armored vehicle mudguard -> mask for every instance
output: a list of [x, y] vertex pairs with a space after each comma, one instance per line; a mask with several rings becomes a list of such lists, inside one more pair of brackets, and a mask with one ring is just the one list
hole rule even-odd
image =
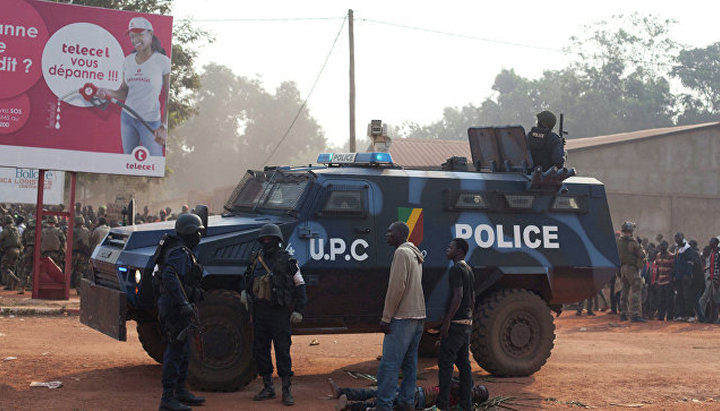
[[[300, 263], [309, 298], [304, 321], [292, 330], [296, 334], [378, 332], [393, 250], [384, 241], [384, 232], [393, 221], [404, 220], [411, 229], [410, 238], [426, 256], [422, 276], [427, 309], [426, 344], [432, 346], [432, 329], [438, 326], [449, 300], [447, 245], [455, 236], [466, 239], [471, 246], [466, 260], [474, 269], [477, 296], [471, 348], [478, 364], [498, 376], [520, 376], [533, 374], [545, 363], [553, 346], [554, 330], [551, 309], [559, 312], [562, 304], [576, 302], [595, 295], [616, 272], [619, 262], [604, 185], [593, 178], [574, 176], [574, 170], [531, 171], [522, 127], [469, 129], [474, 171], [444, 170], [407, 170], [393, 164], [388, 153], [322, 154], [318, 160], [321, 166], [296, 168], [280, 167], [248, 172], [226, 203], [226, 215], [209, 217], [207, 232], [196, 251], [203, 266], [206, 295], [199, 308], [204, 329], [204, 355], [192, 352], [189, 378], [196, 387], [209, 390], [237, 390], [256, 376], [251, 354], [251, 329], [247, 312], [239, 300], [250, 255], [257, 247], [256, 235], [262, 225], [271, 222], [281, 226], [287, 249]], [[172, 223], [159, 223], [113, 229], [93, 254], [93, 277], [82, 282], [81, 321], [113, 337], [124, 341], [126, 319], [135, 320], [142, 345], [155, 360], [162, 361], [162, 351], [152, 290], [153, 254], [160, 238], [172, 229]], [[456, 159], [449, 163], [469, 167]]]

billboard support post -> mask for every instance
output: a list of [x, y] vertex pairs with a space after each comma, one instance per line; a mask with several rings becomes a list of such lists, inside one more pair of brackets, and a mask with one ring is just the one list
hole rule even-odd
[[40, 278], [39, 269], [40, 265], [41, 245], [42, 220], [43, 216], [43, 196], [44, 190], [45, 170], [41, 169], [38, 172], [37, 194], [36, 207], [35, 236], [33, 262], [33, 275], [32, 298], [35, 299], [39, 298], [39, 288]]
[[[45, 170], [39, 170], [38, 183], [38, 192], [36, 212], [35, 237], [35, 242], [33, 260], [33, 278], [32, 299], [69, 299], [70, 282], [72, 274], [72, 253], [74, 222], [74, 211], [76, 184], [77, 177], [76, 172], [71, 172], [70, 201], [70, 206], [66, 207], [66, 211], [45, 211], [43, 205]], [[42, 279], [55, 277], [49, 271], [57, 271], [54, 264], [50, 264], [49, 257], [41, 261], [42, 218], [46, 215], [65, 217], [68, 223], [68, 227], [65, 256], [64, 272], [61, 272], [63, 279], [62, 283], [53, 282], [45, 283]]]

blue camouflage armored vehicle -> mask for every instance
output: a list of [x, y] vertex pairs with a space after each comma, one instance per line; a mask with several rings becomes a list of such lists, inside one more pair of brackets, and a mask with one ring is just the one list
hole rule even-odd
[[[257, 233], [262, 225], [273, 222], [282, 228], [287, 250], [298, 260], [307, 286], [308, 301], [304, 321], [293, 329], [294, 334], [350, 333], [378, 332], [393, 250], [384, 242], [384, 234], [392, 221], [405, 220], [411, 229], [410, 238], [426, 256], [423, 268], [423, 284], [428, 314], [423, 346], [433, 347], [433, 328], [438, 326], [449, 300], [447, 245], [454, 236], [467, 239], [471, 247], [466, 260], [474, 270], [477, 298], [471, 346], [474, 359], [486, 370], [498, 376], [527, 376], [539, 370], [550, 355], [554, 342], [554, 326], [551, 311], [559, 313], [563, 304], [576, 302], [594, 295], [616, 272], [619, 262], [604, 185], [594, 178], [573, 176], [574, 170], [534, 170], [530, 167], [524, 130], [520, 127], [469, 129], [472, 163], [456, 157], [436, 169], [404, 169], [393, 163], [389, 153], [377, 152], [319, 155], [318, 166], [294, 167], [269, 167], [259, 171], [248, 171], [227, 202], [225, 215], [207, 217], [206, 209], [196, 208], [208, 228], [196, 252], [204, 269], [202, 286], [206, 295], [199, 309], [204, 332], [202, 349], [195, 347], [191, 358], [190, 379], [195, 387], [208, 390], [236, 390], [247, 384], [256, 374], [251, 354], [252, 332], [248, 314], [239, 300], [251, 254], [258, 248]], [[172, 222], [113, 228], [92, 256], [93, 275], [82, 283], [81, 321], [115, 338], [126, 340], [126, 320], [134, 320], [144, 349], [159, 362], [163, 351], [152, 293], [153, 255], [162, 236], [173, 229]]]

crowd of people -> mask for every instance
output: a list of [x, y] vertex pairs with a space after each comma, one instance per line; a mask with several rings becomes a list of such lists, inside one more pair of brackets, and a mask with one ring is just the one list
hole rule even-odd
[[[67, 235], [71, 223], [73, 232], [71, 288], [77, 288], [81, 279], [89, 269], [89, 260], [93, 250], [104, 239], [110, 228], [128, 223], [127, 211], [119, 213], [109, 213], [107, 207], [102, 205], [96, 209], [91, 205], [84, 205], [78, 202], [75, 205], [73, 222], [64, 216], [48, 215], [43, 217], [40, 247], [42, 257], [49, 257], [60, 269], [64, 270], [67, 245]], [[35, 242], [36, 211], [34, 205], [20, 204], [0, 204], [0, 274], [0, 284], [7, 290], [16, 290], [21, 294], [32, 287], [32, 273]], [[142, 213], [136, 213], [134, 223], [138, 224], [174, 220], [181, 214], [189, 212], [189, 206], [183, 205], [179, 214], [175, 214], [171, 208], [167, 207], [153, 214], [146, 205]], [[48, 212], [65, 212], [64, 204], [48, 208]]]
[[619, 314], [622, 321], [644, 322], [650, 320], [719, 323], [718, 314], [720, 303], [720, 264], [718, 260], [720, 237], [712, 237], [701, 251], [696, 240], [687, 240], [682, 232], [675, 233], [671, 242], [667, 241], [663, 234], [658, 234], [653, 242], [650, 238], [633, 237], [634, 223], [626, 222], [616, 234], [621, 262], [621, 269], [599, 294], [588, 300], [578, 303], [576, 315], [582, 315], [584, 307], [587, 315], [595, 315], [594, 310], [609, 310], [611, 314]]

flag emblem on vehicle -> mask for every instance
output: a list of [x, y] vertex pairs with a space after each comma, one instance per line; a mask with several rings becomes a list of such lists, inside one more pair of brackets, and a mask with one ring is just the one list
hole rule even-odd
[[418, 246], [423, 240], [423, 208], [398, 207], [398, 219], [407, 223], [410, 229], [410, 234], [408, 240]]

